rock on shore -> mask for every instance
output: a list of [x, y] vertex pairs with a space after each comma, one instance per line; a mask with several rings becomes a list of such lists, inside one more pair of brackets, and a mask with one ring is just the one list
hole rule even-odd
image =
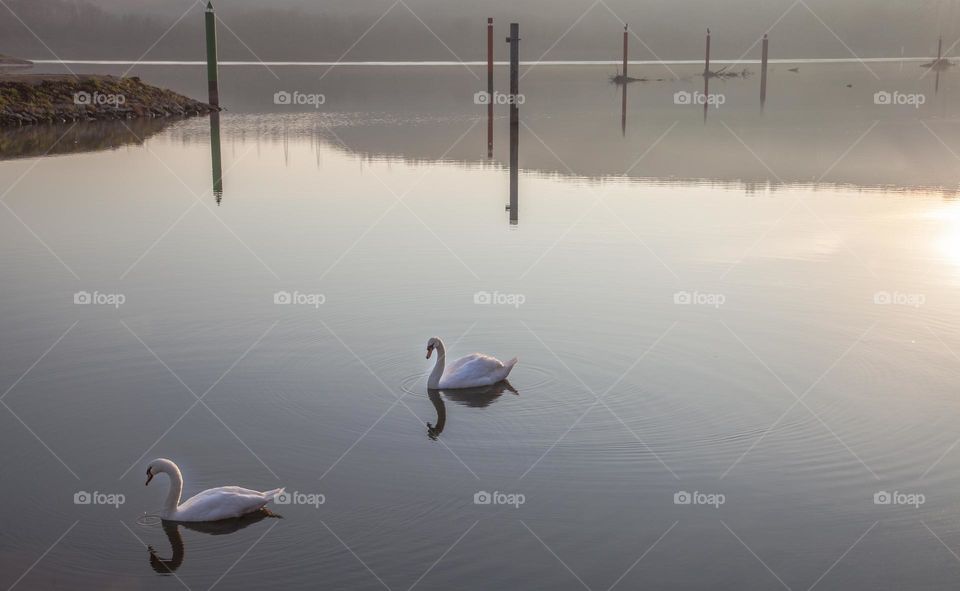
[[59, 123], [77, 121], [105, 120], [202, 115], [219, 109], [208, 104], [194, 100], [174, 92], [143, 83], [138, 77], [119, 78], [115, 76], [22, 74], [0, 74], [0, 126], [15, 126], [39, 123]]

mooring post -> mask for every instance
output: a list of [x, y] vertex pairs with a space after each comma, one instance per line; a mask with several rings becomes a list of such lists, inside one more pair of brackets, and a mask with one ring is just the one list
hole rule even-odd
[[623, 39], [623, 50], [622, 69], [622, 73], [624, 84], [626, 84], [628, 72], [627, 73], [628, 65], [628, 26], [626, 23], [624, 26]]
[[493, 80], [493, 66], [494, 62], [493, 53], [493, 18], [487, 18], [487, 90], [489, 101], [487, 105], [487, 138], [488, 158], [492, 158], [493, 154], [493, 95], [494, 91]]
[[510, 23], [510, 37], [506, 39], [510, 44], [510, 155], [510, 223], [516, 223], [518, 219], [518, 144], [519, 122], [518, 102], [519, 88], [519, 27], [519, 23]]
[[768, 35], [764, 34], [762, 42], [761, 74], [761, 106], [765, 105], [767, 86], [768, 53]]
[[206, 44], [207, 54], [207, 70], [209, 103], [215, 107], [219, 107], [218, 77], [217, 52], [216, 29], [216, 18], [213, 6], [212, 1], [208, 1], [205, 13]]
[[708, 27], [706, 37], [705, 62], [704, 77], [709, 77], [710, 73], [710, 65], [711, 43], [711, 35], [710, 30]]

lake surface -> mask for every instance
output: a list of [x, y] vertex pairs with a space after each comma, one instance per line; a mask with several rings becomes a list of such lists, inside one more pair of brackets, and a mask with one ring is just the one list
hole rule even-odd
[[[0, 132], [0, 435], [1, 497], [0, 586], [21, 589], [243, 589], [320, 587], [330, 589], [946, 589], [960, 578], [960, 323], [960, 77], [929, 74], [915, 64], [774, 64], [762, 111], [757, 76], [710, 82], [711, 107], [675, 103], [676, 93], [704, 92], [697, 66], [635, 67], [625, 103], [606, 66], [537, 66], [523, 69], [517, 221], [509, 220], [507, 107], [495, 107], [492, 158], [487, 155], [486, 107], [473, 104], [486, 79], [479, 68], [232, 67], [221, 70], [224, 112], [219, 118], [34, 128]], [[144, 488], [146, 464], [155, 457], [173, 458], [185, 474], [185, 496], [222, 484], [296, 492], [269, 517], [211, 528], [161, 525], [155, 517], [168, 486], [163, 475]], [[520, 360], [506, 387], [479, 393], [427, 393], [425, 343], [431, 335], [444, 338], [451, 358], [475, 351]], [[131, 73], [200, 99], [206, 93], [203, 69], [189, 66], [140, 66]], [[322, 106], [275, 104], [276, 92], [323, 94]], [[76, 72], [124, 73], [125, 66], [74, 66]], [[491, 504], [474, 503], [481, 492], [496, 493]], [[506, 87], [506, 70], [497, 68], [497, 89]]]

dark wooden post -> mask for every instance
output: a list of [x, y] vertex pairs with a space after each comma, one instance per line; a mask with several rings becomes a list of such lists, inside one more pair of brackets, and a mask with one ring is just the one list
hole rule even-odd
[[626, 23], [624, 27], [623, 38], [623, 49], [622, 70], [622, 74], [625, 85], [627, 81], [628, 71], [628, 26]]
[[519, 23], [510, 23], [510, 37], [506, 39], [510, 44], [510, 169], [510, 223], [516, 223], [518, 219], [518, 145], [519, 121], [518, 102], [517, 98], [519, 94], [519, 27]]
[[767, 80], [768, 58], [768, 35], [764, 34], [762, 42], [761, 74], [761, 106], [765, 105], [767, 90]]
[[216, 28], [216, 18], [212, 2], [208, 2], [205, 13], [206, 46], [207, 60], [207, 70], [209, 103], [214, 106], [219, 107], [218, 74]]
[[493, 78], [493, 66], [494, 62], [493, 53], [493, 18], [487, 18], [487, 90], [489, 101], [487, 107], [487, 152], [488, 158], [492, 158], [493, 154], [493, 95], [494, 91]]
[[708, 27], [706, 37], [705, 62], [704, 77], [710, 77], [710, 67], [711, 45], [711, 35], [710, 30]]

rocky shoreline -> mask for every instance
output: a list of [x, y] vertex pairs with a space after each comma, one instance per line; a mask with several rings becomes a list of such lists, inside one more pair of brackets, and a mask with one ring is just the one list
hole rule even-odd
[[118, 78], [113, 76], [21, 74], [0, 74], [0, 127], [48, 123], [145, 118], [197, 116], [220, 110], [218, 108], [165, 89], [146, 84], [137, 77]]

